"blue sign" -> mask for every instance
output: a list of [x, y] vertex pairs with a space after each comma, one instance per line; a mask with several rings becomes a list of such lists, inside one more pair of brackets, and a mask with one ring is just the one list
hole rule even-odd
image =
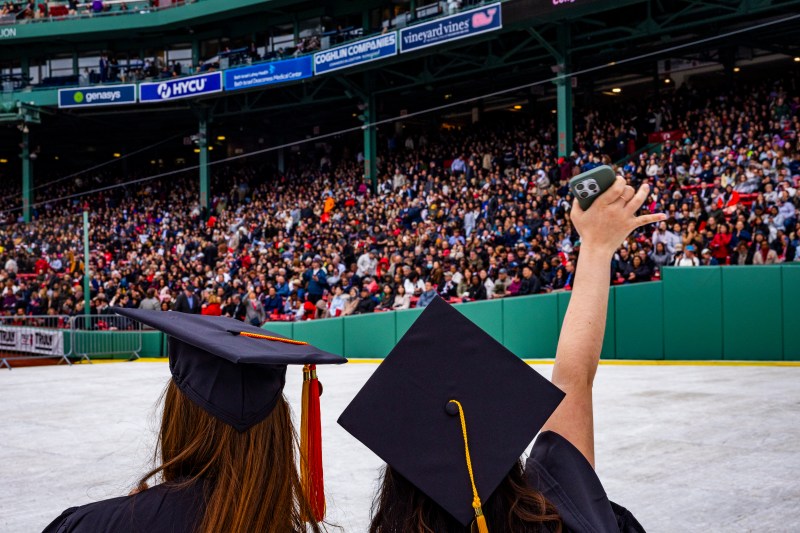
[[143, 83], [139, 84], [139, 101], [145, 103], [168, 101], [210, 94], [222, 91], [222, 72], [217, 72], [166, 80], [161, 82]]
[[488, 6], [468, 11], [406, 28], [400, 30], [401, 53], [409, 52], [424, 48], [502, 28], [501, 11], [501, 4], [495, 4]]
[[398, 51], [396, 31], [386, 34], [364, 39], [314, 54], [314, 64], [315, 74], [320, 74], [354, 66], [376, 60], [396, 55]]
[[68, 89], [59, 89], [58, 94], [58, 108], [88, 107], [112, 105], [117, 105], [132, 104], [136, 102], [136, 85], [129, 85], [101, 86]]
[[296, 58], [276, 61], [246, 67], [229, 69], [225, 71], [225, 90], [231, 90], [244, 89], [299, 80], [311, 77], [313, 73], [313, 64], [311, 55]]

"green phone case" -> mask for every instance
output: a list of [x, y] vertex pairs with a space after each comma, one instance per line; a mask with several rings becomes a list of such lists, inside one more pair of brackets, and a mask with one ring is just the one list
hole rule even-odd
[[574, 197], [578, 199], [580, 207], [585, 210], [591, 206], [595, 199], [608, 189], [614, 182], [616, 178], [614, 170], [609, 165], [602, 165], [572, 178], [569, 183], [570, 189]]

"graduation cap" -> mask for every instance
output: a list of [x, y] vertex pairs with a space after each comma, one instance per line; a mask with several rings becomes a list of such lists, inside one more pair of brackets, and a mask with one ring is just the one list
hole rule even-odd
[[114, 312], [162, 331], [167, 335], [170, 372], [177, 387], [194, 403], [212, 416], [242, 432], [262, 421], [271, 413], [281, 396], [285, 382], [287, 365], [303, 365], [303, 401], [301, 421], [301, 472], [308, 499], [317, 520], [321, 520], [324, 513], [324, 493], [322, 487], [321, 439], [319, 397], [321, 388], [316, 375], [316, 364], [339, 364], [347, 362], [345, 358], [321, 350], [307, 343], [288, 338], [228, 317], [208, 316], [183, 313], [121, 308], [113, 308]]
[[341, 415], [338, 423], [466, 527], [475, 518], [480, 531], [487, 531], [480, 504], [491, 496], [563, 398], [565, 394], [438, 296], [423, 312]]

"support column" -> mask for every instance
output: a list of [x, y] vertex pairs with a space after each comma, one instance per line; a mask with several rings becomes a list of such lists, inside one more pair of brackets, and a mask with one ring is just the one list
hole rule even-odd
[[77, 76], [80, 75], [79, 62], [78, 54], [75, 50], [72, 55], [72, 67], [73, 75]]
[[32, 189], [32, 163], [30, 153], [28, 126], [23, 124], [21, 160], [22, 158], [22, 191], [23, 219], [25, 223], [29, 223], [31, 219]]
[[560, 60], [558, 66], [558, 77], [556, 81], [557, 91], [557, 117], [558, 139], [558, 156], [567, 158], [573, 149], [572, 91], [571, 78], [567, 76], [570, 72], [569, 52], [570, 48], [570, 30], [568, 24], [563, 24], [558, 27], [558, 45]]
[[377, 133], [376, 126], [372, 125], [377, 119], [377, 113], [374, 94], [370, 91], [366, 99], [366, 106], [364, 110], [364, 150], [365, 180], [369, 183], [373, 193], [377, 191]]
[[362, 28], [366, 36], [371, 29], [370, 18], [370, 10], [366, 9], [362, 11]]
[[198, 143], [199, 151], [199, 167], [200, 189], [200, 206], [205, 211], [209, 206], [209, 180], [208, 157], [209, 153], [208, 148], [208, 114], [206, 109], [200, 112], [199, 125]]
[[91, 314], [90, 279], [90, 254], [89, 231], [89, 215], [88, 211], [83, 211], [83, 233], [84, 255], [84, 313], [87, 317]]
[[191, 51], [192, 73], [194, 73], [194, 69], [200, 65], [200, 44], [197, 38], [192, 40], [191, 47]]
[[277, 152], [277, 168], [282, 175], [285, 171], [285, 148], [280, 148]]
[[29, 57], [25, 56], [20, 59], [21, 75], [26, 83], [30, 76], [30, 61]]

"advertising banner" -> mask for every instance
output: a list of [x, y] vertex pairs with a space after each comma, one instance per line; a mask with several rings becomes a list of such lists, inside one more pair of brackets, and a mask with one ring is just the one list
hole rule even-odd
[[398, 51], [396, 31], [386, 34], [360, 40], [314, 54], [314, 66], [315, 74], [321, 74], [358, 65], [396, 55]]
[[680, 142], [683, 137], [684, 131], [679, 129], [677, 130], [665, 131], [661, 131], [648, 134], [648, 142], [652, 144], [664, 142], [668, 140], [672, 141], [673, 143]]
[[400, 31], [401, 53], [409, 52], [455, 40], [472, 36], [502, 28], [501, 5], [497, 3], [487, 6], [402, 29]]
[[6, 326], [0, 326], [0, 350], [9, 351], [31, 353], [41, 355], [53, 355], [60, 356], [64, 354], [63, 331], [57, 330], [43, 330], [20, 327]]
[[58, 94], [58, 108], [64, 108], [88, 107], [131, 104], [136, 103], [136, 86], [132, 84], [127, 85], [101, 86], [64, 89], [59, 89]]
[[301, 57], [270, 62], [246, 67], [229, 69], [225, 71], [225, 91], [251, 88], [299, 80], [311, 77], [313, 73], [313, 59], [311, 55]]
[[139, 101], [145, 103], [162, 102], [216, 93], [222, 91], [222, 72], [217, 72], [166, 80], [161, 82], [141, 83], [139, 87]]

